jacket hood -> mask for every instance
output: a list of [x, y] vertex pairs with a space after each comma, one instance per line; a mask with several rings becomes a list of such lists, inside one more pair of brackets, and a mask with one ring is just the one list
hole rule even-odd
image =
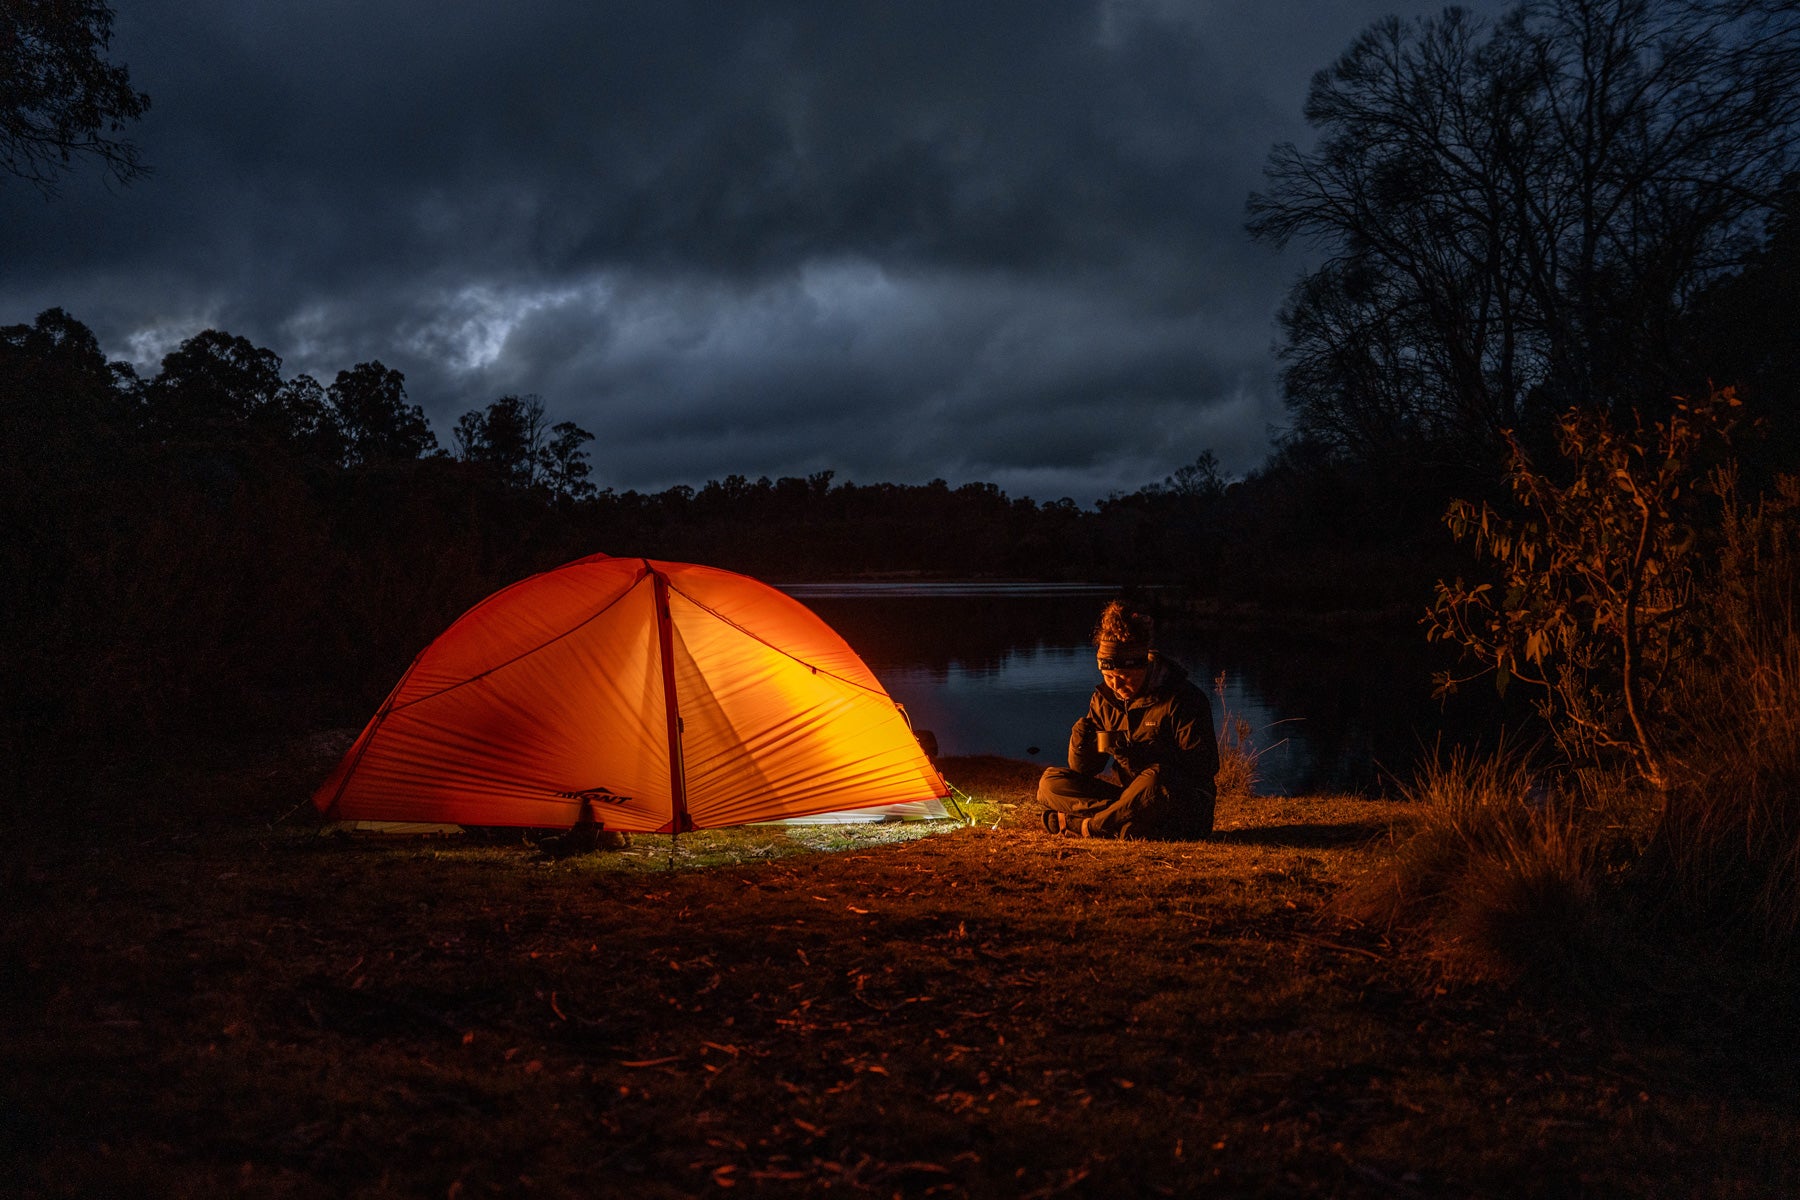
[[1152, 677], [1147, 683], [1146, 691], [1154, 691], [1161, 687], [1178, 685], [1189, 680], [1189, 673], [1185, 667], [1175, 660], [1154, 651], [1150, 654], [1152, 666]]

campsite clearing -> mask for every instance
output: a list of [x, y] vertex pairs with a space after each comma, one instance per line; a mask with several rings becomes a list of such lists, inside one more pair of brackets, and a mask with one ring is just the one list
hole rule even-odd
[[1257, 799], [1221, 809], [1221, 836], [1201, 844], [1123, 845], [1046, 836], [1027, 801], [1036, 765], [950, 759], [945, 774], [980, 801], [974, 827], [900, 825], [707, 832], [670, 839], [641, 835], [628, 852], [552, 859], [521, 843], [321, 837], [308, 824], [316, 764], [286, 757], [207, 774], [88, 840], [35, 828], [9, 849], [0, 1049], [0, 1175], [16, 1195], [435, 1196], [975, 1195], [1754, 1196], [1800, 1193], [1800, 1104], [1791, 1029], [1751, 1023], [1743, 996], [1617, 1008], [1446, 983], [1407, 945], [1329, 920], [1333, 889], [1374, 862], [1406, 806], [1356, 798]]

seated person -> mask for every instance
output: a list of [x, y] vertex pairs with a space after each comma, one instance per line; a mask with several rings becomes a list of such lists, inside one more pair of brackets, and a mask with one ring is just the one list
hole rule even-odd
[[[1207, 836], [1213, 827], [1219, 757], [1210, 701], [1177, 663], [1152, 651], [1153, 619], [1116, 600], [1104, 609], [1094, 635], [1101, 678], [1085, 713], [1071, 728], [1067, 768], [1050, 767], [1041, 776], [1038, 792], [1047, 831], [1099, 838], [1142, 839], [1193, 839]], [[1118, 783], [1100, 777], [1110, 757]]]

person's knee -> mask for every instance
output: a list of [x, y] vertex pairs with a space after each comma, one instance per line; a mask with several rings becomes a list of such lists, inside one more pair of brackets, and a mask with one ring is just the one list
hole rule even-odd
[[1134, 774], [1126, 790], [1133, 796], [1142, 798], [1146, 803], [1160, 804], [1169, 799], [1171, 778], [1170, 774], [1162, 764], [1153, 764]]
[[1133, 781], [1145, 790], [1161, 797], [1186, 802], [1204, 793], [1210, 801], [1211, 789], [1203, 786], [1191, 775], [1174, 765], [1158, 763], [1147, 766]]
[[1060, 794], [1060, 784], [1070, 773], [1067, 768], [1048, 767], [1041, 774], [1037, 790], [1037, 798], [1040, 803], [1048, 804], [1050, 798]]

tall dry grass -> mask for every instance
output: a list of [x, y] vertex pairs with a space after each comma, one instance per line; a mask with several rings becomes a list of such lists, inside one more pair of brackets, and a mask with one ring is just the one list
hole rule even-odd
[[1768, 946], [1793, 950], [1800, 935], [1800, 477], [1788, 476], [1755, 508], [1729, 505], [1721, 525], [1717, 575], [1711, 582], [1697, 654], [1687, 665], [1671, 719], [1671, 781], [1656, 845], [1655, 866], [1667, 872], [1675, 902], [1701, 919], [1745, 933]]
[[1214, 689], [1220, 703], [1220, 731], [1218, 737], [1219, 769], [1215, 777], [1216, 794], [1219, 801], [1244, 801], [1251, 797], [1258, 778], [1258, 760], [1262, 752], [1254, 745], [1252, 728], [1248, 720], [1239, 714], [1233, 713], [1226, 701], [1226, 675], [1222, 672], [1214, 678]]
[[1525, 751], [1504, 748], [1489, 755], [1458, 749], [1430, 760], [1402, 790], [1404, 799], [1417, 806], [1419, 822], [1382, 865], [1346, 890], [1337, 903], [1339, 915], [1356, 922], [1424, 933], [1439, 964], [1454, 977], [1510, 980], [1529, 977], [1561, 984], [1590, 983], [1611, 970], [1609, 949], [1617, 942], [1614, 920], [1605, 902], [1606, 879], [1623, 856], [1620, 845], [1642, 835], [1643, 825], [1611, 805], [1598, 805], [1576, 781], [1553, 787]]

